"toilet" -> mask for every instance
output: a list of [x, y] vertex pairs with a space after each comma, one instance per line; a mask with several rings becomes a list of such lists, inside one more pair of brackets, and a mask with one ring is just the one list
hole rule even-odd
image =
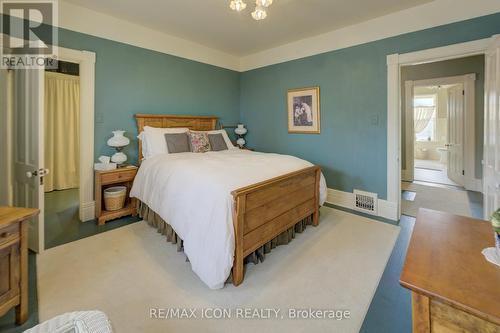
[[439, 152], [440, 156], [440, 163], [442, 164], [446, 164], [447, 160], [448, 150], [448, 148], [444, 147], [438, 147], [437, 150]]

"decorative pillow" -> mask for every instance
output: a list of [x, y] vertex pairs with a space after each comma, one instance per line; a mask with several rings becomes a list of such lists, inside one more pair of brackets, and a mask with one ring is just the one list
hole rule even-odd
[[190, 133], [191, 147], [191, 151], [197, 153], [203, 153], [211, 150], [210, 142], [209, 141], [208, 134], [206, 133]]
[[212, 151], [217, 151], [228, 150], [228, 147], [226, 143], [222, 134], [218, 133], [219, 134], [208, 134], [208, 136]]
[[191, 151], [190, 146], [190, 139], [188, 133], [166, 133], [165, 135], [165, 139], [167, 144], [167, 148], [169, 153], [174, 153], [189, 152]]
[[217, 134], [222, 134], [226, 143], [226, 145], [229, 150], [232, 149], [239, 149], [238, 147], [234, 146], [229, 137], [226, 131], [227, 130], [221, 129], [219, 130], [201, 131], [189, 131], [192, 133], [198, 133]]
[[143, 153], [145, 159], [160, 154], [168, 153], [168, 149], [165, 140], [164, 134], [169, 133], [186, 133], [190, 130], [187, 128], [160, 128], [145, 126], [144, 131], [142, 137], [143, 141], [145, 138], [147, 149], [147, 154]]

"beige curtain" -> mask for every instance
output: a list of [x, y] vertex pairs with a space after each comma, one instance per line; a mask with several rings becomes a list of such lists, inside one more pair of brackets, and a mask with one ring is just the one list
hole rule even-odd
[[414, 110], [414, 129], [415, 133], [419, 133], [423, 131], [427, 126], [432, 117], [435, 110], [435, 107], [415, 107]]
[[74, 188], [79, 187], [79, 151], [80, 97], [80, 90], [79, 77], [70, 75], [50, 72], [45, 72], [45, 167], [50, 170], [49, 174], [44, 178], [45, 186], [45, 192]]

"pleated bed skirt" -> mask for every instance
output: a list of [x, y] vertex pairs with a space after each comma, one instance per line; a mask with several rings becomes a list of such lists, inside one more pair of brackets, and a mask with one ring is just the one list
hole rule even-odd
[[[286, 245], [292, 241], [297, 233], [301, 233], [305, 230], [307, 226], [312, 224], [312, 215], [295, 224], [294, 226], [288, 229], [247, 256], [244, 261], [245, 264], [250, 263], [257, 264], [264, 261], [266, 254], [270, 253], [272, 249], [280, 245]], [[178, 236], [173, 228], [156, 213], [145, 204], [139, 201], [138, 212], [139, 216], [151, 226], [157, 229], [158, 232], [165, 236], [167, 241], [177, 245], [177, 251], [182, 252], [183, 250], [183, 240]], [[231, 279], [231, 275], [228, 280], [228, 283]]]

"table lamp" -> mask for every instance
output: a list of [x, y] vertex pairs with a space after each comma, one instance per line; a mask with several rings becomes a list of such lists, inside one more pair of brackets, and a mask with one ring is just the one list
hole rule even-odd
[[117, 152], [111, 157], [111, 161], [118, 164], [119, 165], [121, 165], [127, 161], [127, 157], [125, 153], [122, 152], [122, 149], [130, 143], [130, 139], [124, 136], [125, 131], [121, 130], [114, 130], [116, 131], [112, 131], [113, 135], [107, 142], [107, 145], [116, 149]]

